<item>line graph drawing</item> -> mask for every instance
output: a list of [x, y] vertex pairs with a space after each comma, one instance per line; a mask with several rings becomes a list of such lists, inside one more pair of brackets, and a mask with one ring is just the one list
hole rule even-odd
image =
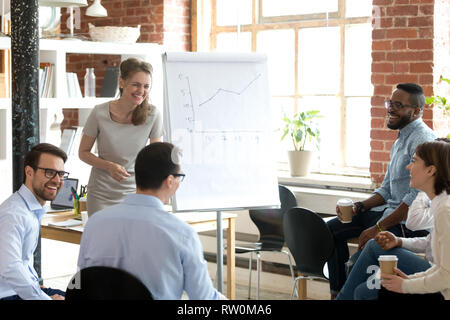
[[255, 82], [262, 77], [262, 73], [254, 74], [248, 82], [243, 84], [240, 90], [232, 90], [220, 87], [212, 90], [214, 93], [207, 98], [200, 102], [193, 96], [197, 93], [195, 87], [192, 87], [191, 82], [190, 75], [183, 73], [178, 73], [177, 77], [183, 84], [179, 91], [182, 102], [184, 118], [187, 123], [187, 130], [192, 133], [197, 131], [196, 129], [197, 113], [201, 111], [201, 107], [206, 105], [209, 103], [216, 104], [215, 100], [221, 95], [243, 96], [251, 87], [255, 85]]
[[230, 94], [239, 95], [243, 94], [256, 80], [261, 77], [261, 73], [258, 73], [255, 78], [250, 81], [244, 88], [239, 91], [227, 90], [228, 89], [219, 88], [211, 97], [200, 103], [199, 102], [199, 107], [205, 104], [206, 104], [212, 100], [217, 96], [222, 93], [226, 93]]

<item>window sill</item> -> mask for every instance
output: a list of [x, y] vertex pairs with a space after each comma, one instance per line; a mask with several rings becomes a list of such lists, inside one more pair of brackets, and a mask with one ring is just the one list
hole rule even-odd
[[360, 177], [339, 175], [312, 173], [306, 176], [300, 177], [292, 177], [288, 171], [278, 170], [278, 182], [283, 185], [313, 188], [343, 190], [361, 192], [372, 192], [375, 188], [369, 177]]

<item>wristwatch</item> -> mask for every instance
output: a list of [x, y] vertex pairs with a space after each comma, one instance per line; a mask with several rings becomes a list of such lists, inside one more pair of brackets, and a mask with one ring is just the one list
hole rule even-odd
[[362, 213], [366, 211], [364, 204], [362, 202], [358, 201], [359, 202], [355, 202], [354, 205], [356, 209], [356, 212], [357, 214]]

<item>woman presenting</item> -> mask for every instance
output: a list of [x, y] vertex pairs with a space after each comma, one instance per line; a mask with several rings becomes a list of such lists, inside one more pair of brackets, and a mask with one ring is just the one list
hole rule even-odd
[[[154, 106], [149, 104], [148, 97], [152, 79], [152, 68], [150, 64], [134, 58], [129, 58], [121, 63], [120, 68], [119, 87], [120, 95], [119, 99], [95, 106], [88, 118], [84, 127], [79, 149], [79, 158], [83, 161], [92, 166], [91, 172], [88, 184], [87, 207], [89, 216], [104, 208], [121, 202], [127, 194], [135, 192], [134, 164], [137, 154], [148, 142], [152, 143], [162, 141], [163, 128], [161, 114]], [[91, 150], [97, 140], [98, 156], [94, 155]]]

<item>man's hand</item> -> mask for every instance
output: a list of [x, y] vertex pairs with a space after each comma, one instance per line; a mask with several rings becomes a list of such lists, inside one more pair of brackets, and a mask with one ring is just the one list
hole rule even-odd
[[[342, 222], [343, 220], [342, 214], [340, 210], [338, 205], [336, 205], [336, 211], [338, 219]], [[354, 217], [356, 214], [356, 210], [355, 206], [352, 207], [353, 213], [352, 211]]]
[[56, 294], [49, 297], [53, 300], [65, 300], [65, 297], [58, 294]]
[[376, 226], [372, 226], [363, 231], [360, 235], [359, 240], [359, 244], [358, 249], [361, 250], [363, 249], [366, 243], [366, 242], [375, 237], [378, 233], [379, 232]]
[[384, 232], [379, 232], [375, 237], [374, 239], [380, 246], [383, 250], [387, 250], [391, 249], [395, 247], [400, 247], [401, 245], [401, 239], [400, 239], [390, 232], [386, 231], [382, 231]]

